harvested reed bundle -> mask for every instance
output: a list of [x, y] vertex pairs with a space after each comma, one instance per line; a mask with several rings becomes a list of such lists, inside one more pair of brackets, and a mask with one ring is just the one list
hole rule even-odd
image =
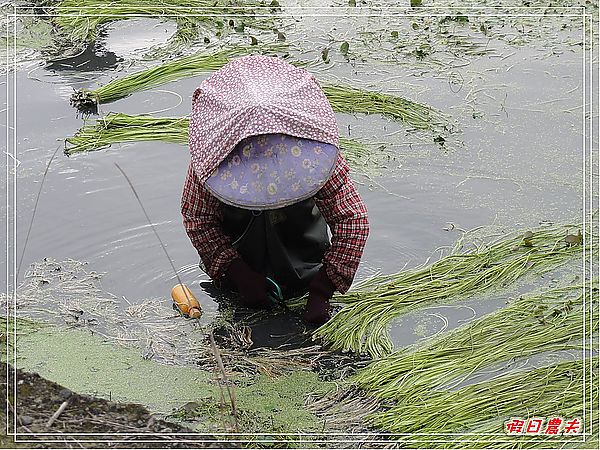
[[231, 14], [246, 14], [245, 21], [252, 21], [251, 14], [254, 9], [265, 4], [257, 1], [244, 0], [244, 2], [223, 0], [162, 0], [158, 2], [154, 0], [114, 0], [107, 2], [100, 0], [63, 0], [54, 10], [56, 15], [54, 21], [68, 38], [74, 42], [93, 41], [97, 36], [99, 25], [132, 17], [168, 17], [177, 18], [178, 22], [185, 18], [184, 31], [178, 37], [188, 41], [193, 37], [189, 35], [193, 30], [189, 23], [198, 24], [204, 22], [214, 22], [216, 17]]
[[[119, 113], [111, 113], [104, 117], [97, 120], [93, 123], [84, 126], [72, 137], [65, 139], [71, 146], [65, 148], [65, 154], [69, 156], [76, 153], [94, 151], [121, 142], [154, 141], [160, 141], [184, 144], [188, 144], [188, 135], [189, 119], [185, 117], [173, 118], [166, 117], [162, 118], [149, 116], [135, 116]], [[355, 140], [341, 137], [340, 142], [341, 152], [348, 157], [348, 162], [355, 168], [359, 165], [365, 166], [370, 163], [370, 159], [362, 156], [382, 151], [381, 146], [365, 144]]]
[[446, 116], [429, 106], [399, 97], [394, 95], [364, 90], [352, 87], [322, 83], [322, 88], [331, 104], [334, 111], [349, 114], [359, 113], [370, 114], [380, 114], [391, 119], [401, 121], [419, 130], [440, 130], [444, 128], [448, 120]]
[[508, 306], [471, 323], [453, 330], [438, 337], [399, 351], [373, 363], [353, 377], [355, 382], [380, 400], [410, 401], [414, 397], [424, 398], [433, 390], [459, 384], [475, 372], [515, 358], [525, 358], [541, 352], [581, 349], [584, 337], [583, 328], [584, 314], [589, 318], [592, 310], [592, 329], [586, 333], [598, 332], [598, 294], [587, 296], [584, 307], [583, 285], [572, 285], [521, 298]]
[[[252, 53], [246, 48], [238, 47], [211, 54], [194, 55], [173, 60], [158, 66], [117, 79], [95, 90], [82, 90], [75, 92], [71, 98], [71, 104], [81, 109], [92, 110], [99, 104], [111, 102], [143, 90], [168, 82], [217, 70], [234, 57]], [[389, 94], [374, 92], [346, 86], [322, 83], [322, 88], [334, 111], [349, 114], [357, 113], [378, 114], [404, 122], [418, 130], [431, 130], [444, 128], [447, 117], [429, 106]], [[262, 52], [273, 52], [284, 49], [280, 45], [272, 46], [264, 46]], [[292, 63], [301, 66], [301, 62]]]
[[173, 118], [161, 118], [149, 116], [134, 116], [118, 113], [112, 113], [98, 119], [94, 123], [84, 126], [72, 137], [65, 140], [73, 146], [65, 148], [65, 154], [69, 156], [76, 153], [94, 151], [121, 142], [152, 141], [158, 141], [187, 144], [189, 120], [187, 117]]
[[[583, 404], [583, 396], [591, 394], [593, 404], [598, 404], [598, 383], [591, 383], [584, 389], [584, 380], [589, 381], [590, 360], [584, 365], [583, 361], [570, 361], [525, 372], [507, 375], [488, 381], [468, 386], [455, 391], [432, 391], [427, 398], [413, 398], [411, 402], [402, 402], [383, 412], [372, 414], [367, 420], [372, 426], [392, 432], [413, 433], [436, 433], [467, 432], [471, 428], [491, 419], [497, 419], [496, 433], [503, 433], [504, 422], [514, 417], [530, 418], [535, 417], [584, 417]], [[597, 372], [598, 360], [596, 356], [591, 363]]]
[[[505, 238], [466, 252], [451, 254], [431, 264], [391, 275], [373, 278], [361, 284], [348, 293], [334, 297], [333, 302], [345, 304], [341, 311], [314, 333], [334, 350], [349, 350], [368, 353], [376, 357], [390, 353], [393, 347], [387, 329], [391, 321], [399, 315], [417, 307], [422, 307], [443, 299], [455, 299], [473, 295], [487, 289], [506, 285], [529, 273], [539, 273], [557, 267], [576, 255], [580, 255], [582, 247], [576, 239], [566, 239], [567, 234], [582, 226], [572, 225], [540, 228], [532, 232], [514, 233]], [[588, 240], [597, 246], [594, 238]]]
[[228, 63], [230, 59], [240, 56], [255, 53], [269, 53], [283, 49], [282, 44], [258, 47], [249, 47], [235, 46], [213, 53], [193, 55], [176, 59], [152, 68], [137, 72], [115, 80], [95, 90], [80, 89], [71, 95], [70, 104], [82, 110], [93, 110], [100, 104], [111, 102], [126, 97], [132, 93], [158, 86], [162, 84], [184, 78], [215, 71]]

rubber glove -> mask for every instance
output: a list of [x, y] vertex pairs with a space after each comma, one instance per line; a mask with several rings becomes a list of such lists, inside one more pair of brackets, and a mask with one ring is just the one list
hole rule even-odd
[[303, 317], [304, 321], [310, 324], [319, 326], [327, 322], [331, 317], [329, 312], [330, 306], [329, 301], [333, 295], [335, 288], [327, 276], [324, 267], [321, 268], [310, 282], [309, 289], [309, 297], [304, 312]]
[[268, 308], [271, 304], [267, 298], [266, 289], [266, 277], [260, 274], [251, 269], [241, 258], [237, 258], [230, 264], [226, 274], [229, 280], [234, 283], [242, 297], [242, 302], [245, 306], [253, 308]]

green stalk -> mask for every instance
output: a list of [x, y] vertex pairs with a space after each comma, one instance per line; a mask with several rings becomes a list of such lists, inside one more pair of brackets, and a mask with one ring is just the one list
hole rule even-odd
[[[531, 370], [526, 372], [501, 376], [492, 380], [468, 386], [455, 391], [433, 391], [425, 398], [400, 403], [383, 412], [372, 414], [368, 419], [369, 424], [386, 431], [408, 433], [457, 433], [467, 432], [483, 422], [495, 420], [493, 427], [496, 433], [503, 433], [504, 423], [514, 417], [530, 418], [563, 416], [563, 418], [584, 417], [583, 404], [584, 393], [588, 393], [591, 385], [591, 394], [597, 406], [598, 396], [598, 383], [590, 383], [589, 368], [594, 367], [594, 377], [597, 377], [598, 356], [585, 364], [581, 361], [571, 361]], [[586, 388], [584, 388], [584, 377], [586, 377]]]
[[[213, 54], [200, 54], [176, 59], [155, 67], [141, 71], [113, 81], [95, 90], [81, 90], [74, 93], [71, 98], [71, 104], [81, 109], [94, 109], [97, 105], [114, 101], [125, 97], [133, 93], [148, 89], [172, 81], [195, 76], [217, 70], [234, 57], [252, 53], [253, 49], [239, 47], [220, 51]], [[335, 112], [350, 114], [379, 114], [394, 120], [401, 121], [419, 130], [442, 130], [448, 121], [447, 117], [432, 107], [399, 97], [394, 95], [327, 83], [321, 83], [322, 88]], [[280, 50], [282, 46], [266, 46], [261, 50], [268, 52]], [[300, 62], [294, 62], [295, 65], [304, 65]]]
[[[335, 296], [333, 301], [344, 305], [341, 311], [314, 333], [334, 350], [365, 352], [377, 357], [390, 353], [393, 347], [388, 331], [389, 325], [395, 318], [416, 308], [433, 304], [442, 300], [454, 300], [471, 296], [493, 287], [505, 286], [530, 273], [540, 273], [557, 267], [582, 253], [581, 244], [570, 245], [565, 240], [566, 235], [582, 228], [579, 225], [540, 228], [533, 231], [532, 238], [515, 233], [482, 248], [447, 256], [429, 265], [382, 277], [376, 277], [358, 286], [346, 294]], [[597, 244], [591, 237], [589, 241]]]
[[[503, 309], [442, 335], [414, 345], [374, 362], [351, 377], [349, 387], [335, 394], [342, 402], [326, 402], [320, 412], [331, 421], [354, 417], [358, 405], [370, 405], [364, 423], [385, 432], [406, 434], [393, 439], [397, 445], [424, 448], [554, 448], [547, 445], [570, 436], [509, 436], [504, 433], [504, 423], [513, 418], [548, 418], [560, 416], [564, 419], [585, 418], [583, 431], [596, 433], [589, 440], [598, 441], [597, 430], [589, 427], [598, 422], [598, 357], [552, 364], [533, 369], [508, 371], [497, 364], [543, 355], [548, 352], [571, 350], [588, 354], [587, 339], [598, 334], [598, 280], [593, 280], [590, 289], [583, 290], [583, 285], [568, 285], [521, 297]], [[493, 365], [503, 374], [478, 383], [467, 377], [476, 373], [494, 375]], [[592, 325], [584, 334], [584, 309], [586, 322]], [[573, 436], [573, 445], [583, 436]]]
[[282, 45], [260, 46], [262, 47], [234, 46], [214, 53], [202, 54], [197, 54], [176, 59], [164, 64], [119, 78], [95, 90], [82, 89], [71, 95], [70, 104], [82, 110], [94, 110], [98, 104], [109, 103], [128, 96], [132, 93], [153, 88], [172, 81], [187, 77], [191, 77], [212, 72], [217, 70], [226, 64], [233, 58], [254, 53], [274, 52], [283, 49]]
[[[107, 147], [116, 143], [146, 141], [161, 141], [188, 145], [189, 117], [166, 117], [162, 118], [149, 116], [135, 116], [118, 113], [111, 113], [106, 116], [97, 120], [93, 123], [84, 126], [72, 137], [65, 139], [70, 146], [65, 147], [65, 154], [69, 156], [77, 153], [92, 151]], [[340, 147], [343, 154], [353, 168], [367, 168], [373, 159], [368, 157], [383, 152], [381, 146], [367, 144], [348, 138], [340, 137]]]
[[523, 297], [504, 308], [426, 342], [403, 349], [373, 363], [354, 377], [354, 381], [372, 395], [382, 400], [409, 401], [411, 397], [426, 397], [432, 391], [461, 383], [474, 373], [517, 358], [526, 358], [539, 353], [578, 349], [582, 348], [584, 316], [588, 318], [592, 315], [592, 329], [586, 332], [591, 333], [598, 331], [598, 291], [587, 292], [584, 305], [583, 285], [572, 285], [547, 291], [540, 294]]
[[94, 123], [85, 125], [72, 137], [67, 138], [66, 142], [72, 145], [65, 148], [65, 155], [70, 156], [76, 153], [94, 151], [116, 143], [144, 141], [159, 141], [183, 144], [188, 144], [188, 133], [189, 119], [185, 117], [166, 117], [162, 118], [147, 116], [134, 116], [118, 113], [111, 113], [106, 116], [98, 119]]
[[[216, 0], [112, 0], [108, 1], [98, 0], [63, 0], [55, 10], [56, 15], [54, 20], [64, 35], [74, 42], [92, 41], [96, 39], [100, 25], [111, 22], [139, 16], [161, 18], [167, 17], [178, 22], [178, 39], [185, 41], [193, 40], [197, 37], [191, 24], [212, 23], [223, 16], [230, 14], [242, 14], [247, 15], [243, 21], [250, 23], [258, 21], [252, 19], [252, 15], [259, 7], [269, 6], [263, 2], [246, 0], [242, 1]], [[183, 28], [180, 33], [179, 27]]]
[[322, 83], [322, 88], [335, 112], [350, 114], [362, 113], [367, 114], [379, 114], [394, 120], [400, 121], [408, 124], [416, 129], [422, 130], [435, 129], [442, 129], [447, 121], [446, 117], [438, 111], [426, 105], [402, 98], [394, 95], [360, 89], [346, 86]]

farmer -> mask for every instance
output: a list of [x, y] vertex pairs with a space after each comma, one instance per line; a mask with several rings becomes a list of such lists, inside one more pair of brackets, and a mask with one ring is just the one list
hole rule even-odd
[[[287, 298], [308, 292], [309, 296], [302, 318], [310, 324], [324, 324], [330, 317], [329, 302], [335, 290], [344, 293], [350, 286], [360, 261], [369, 230], [366, 208], [349, 177], [349, 167], [339, 152], [338, 128], [332, 108], [312, 75], [277, 58], [264, 56], [247, 56], [233, 60], [201, 83], [194, 93], [189, 131], [190, 164], [183, 191], [181, 207], [185, 229], [200, 258], [200, 266], [213, 280], [230, 286], [238, 291], [245, 307], [266, 308], [273, 304], [268, 292], [277, 291]], [[331, 232], [331, 243], [328, 236], [327, 224]]]

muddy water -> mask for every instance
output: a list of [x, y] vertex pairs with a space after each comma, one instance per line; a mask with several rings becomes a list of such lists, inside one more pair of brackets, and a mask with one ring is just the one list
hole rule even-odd
[[[354, 178], [370, 212], [371, 232], [357, 280], [379, 271], [387, 273], [418, 265], [454, 243], [462, 231], [482, 226], [494, 234], [535, 226], [543, 222], [563, 222], [581, 217], [583, 197], [583, 117], [584, 71], [580, 28], [557, 29], [553, 36], [563, 46], [550, 49], [543, 38], [515, 46], [503, 40], [488, 39], [486, 45], [493, 52], [446, 66], [408, 57], [388, 58], [384, 50], [369, 51], [369, 39], [388, 37], [390, 29], [407, 27], [416, 19], [398, 14], [384, 19], [325, 17], [313, 19], [310, 10], [293, 11], [299, 21], [287, 31], [288, 40], [302, 47], [293, 54], [306, 58], [319, 57], [322, 47], [331, 47], [331, 62], [317, 64], [313, 70], [321, 80], [333, 80], [394, 93], [429, 104], [451, 116], [455, 131], [442, 146], [433, 142], [435, 135], [410, 131], [406, 126], [380, 117], [338, 115], [341, 135], [386, 144], [397, 156], [377, 175], [366, 177], [356, 170]], [[106, 273], [101, 284], [127, 307], [126, 299], [165, 298], [176, 281], [169, 264], [127, 184], [113, 163], [118, 163], [130, 177], [185, 283], [190, 284], [205, 308], [205, 322], [213, 319], [218, 307], [199, 285], [208, 278], [197, 267], [197, 256], [182, 227], [178, 204], [189, 158], [186, 146], [141, 142], [68, 158], [59, 151], [47, 174], [19, 277], [20, 282], [29, 264], [46, 257], [87, 261], [92, 270]], [[174, 29], [172, 24], [143, 19], [134, 26], [113, 25], [104, 41], [83, 55], [86, 64], [66, 60], [48, 67], [42, 59], [22, 64], [16, 72], [17, 112], [17, 253], [20, 257], [44, 169], [54, 150], [83, 125], [83, 120], [67, 102], [74, 89], [99, 86], [115, 78], [152, 64], [138, 59], [143, 50], [166, 41]], [[101, 107], [101, 113], [116, 112], [178, 116], [189, 114], [191, 94], [203, 76], [174, 82]], [[400, 326], [393, 331], [400, 346], [441, 329], [443, 321], [432, 320], [421, 334], [411, 321], [408, 332]], [[456, 325], [472, 316], [470, 310], [447, 308], [439, 313]], [[352, 53], [349, 63], [337, 51], [342, 40], [350, 42]], [[501, 297], [478, 308], [478, 314], [503, 305]], [[453, 32], [469, 33], [455, 24]], [[7, 273], [2, 271], [0, 281], [5, 286]], [[368, 44], [354, 44], [359, 37]], [[3, 198], [7, 187], [1, 183]], [[592, 142], [597, 147], [597, 131]]]

